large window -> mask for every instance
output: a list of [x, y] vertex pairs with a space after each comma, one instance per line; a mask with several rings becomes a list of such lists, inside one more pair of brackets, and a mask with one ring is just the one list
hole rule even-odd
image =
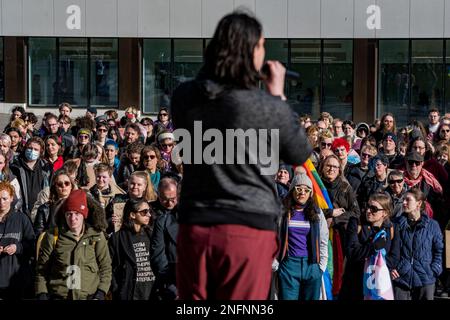
[[29, 70], [29, 104], [46, 106], [57, 105], [62, 102], [68, 102], [74, 106], [86, 107], [90, 105], [103, 106], [117, 106], [118, 98], [118, 62], [117, 58], [118, 44], [116, 39], [62, 38], [29, 38], [28, 66]]
[[446, 40], [446, 61], [444, 73], [445, 79], [445, 90], [446, 100], [445, 98], [446, 103], [445, 108], [445, 112], [450, 112], [450, 40]]
[[5, 97], [5, 92], [4, 87], [5, 89], [4, 82], [4, 52], [3, 39], [4, 38], [0, 37], [0, 101], [4, 101]]
[[322, 92], [322, 106], [321, 111], [326, 111], [330, 113], [335, 117], [343, 119], [352, 119], [353, 93], [353, 40], [323, 40], [323, 70], [322, 79], [323, 83]]
[[195, 78], [202, 65], [203, 61], [203, 39], [175, 39], [174, 42], [174, 64], [173, 85], [173, 89], [183, 82], [191, 80]]
[[410, 101], [409, 64], [409, 40], [379, 40], [379, 47], [378, 95], [379, 115], [389, 112], [395, 114], [397, 122], [403, 123], [407, 122]]
[[144, 112], [158, 112], [158, 107], [163, 106], [167, 107], [169, 103], [168, 99], [171, 89], [171, 64], [171, 39], [149, 39], [144, 41], [143, 52], [143, 100]]
[[428, 111], [431, 107], [442, 109], [442, 98], [443, 85], [442, 81], [443, 71], [443, 40], [412, 40], [412, 54], [411, 58], [412, 66], [412, 72], [411, 76], [412, 86], [412, 98], [410, 112], [410, 118], [424, 120], [426, 120]]
[[444, 59], [444, 40], [437, 40], [433, 39], [415, 40], [379, 40], [378, 115], [380, 116], [386, 112], [393, 112], [399, 125], [405, 125], [411, 120], [415, 119], [427, 122], [428, 109], [435, 108], [444, 111], [444, 100], [446, 89], [444, 82], [446, 74]]
[[29, 38], [29, 45], [28, 66], [29, 70], [29, 104], [34, 105], [54, 105], [57, 103], [56, 82], [57, 65], [56, 52], [56, 38]]
[[300, 79], [288, 81], [288, 99], [290, 104], [298, 114], [309, 114], [313, 116], [313, 118], [318, 118], [320, 111], [321, 73], [321, 40], [291, 40], [291, 59], [290, 68], [300, 74]]
[[203, 63], [203, 57], [204, 39], [145, 39], [143, 46], [143, 83], [144, 87], [143, 94], [143, 111], [146, 113], [157, 113], [160, 107], [170, 107], [170, 97], [174, 89], [183, 82], [194, 79], [197, 75]]
[[118, 50], [117, 46], [118, 44], [116, 39], [91, 39], [90, 50], [90, 70], [91, 78], [90, 79], [91, 105], [118, 105], [118, 81], [118, 60], [117, 58]]

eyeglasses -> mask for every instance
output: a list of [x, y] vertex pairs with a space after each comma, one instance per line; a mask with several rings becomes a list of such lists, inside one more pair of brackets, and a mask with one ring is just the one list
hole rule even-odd
[[369, 210], [373, 213], [377, 213], [379, 211], [383, 211], [384, 209], [376, 207], [377, 206], [370, 205], [372, 206], [368, 206], [367, 209], [368, 210]]
[[60, 182], [56, 183], [57, 186], [61, 188], [66, 187], [67, 187], [72, 184], [71, 183], [70, 181], [62, 181], [64, 182]]
[[450, 131], [450, 129], [441, 129], [441, 132], [449, 133]]
[[87, 135], [79, 135], [78, 138], [85, 139], [89, 139], [89, 136]]
[[373, 156], [370, 154], [366, 153], [362, 153], [361, 156], [361, 158], [370, 158]]
[[338, 170], [339, 168], [339, 166], [331, 165], [326, 165], [325, 167], [328, 169]]
[[142, 216], [145, 216], [150, 215], [151, 217], [152, 210], [150, 208], [146, 208], [148, 209], [145, 209], [137, 211], [135, 212]]
[[328, 143], [322, 142], [321, 145], [323, 147], [331, 148], [332, 144], [333, 143]]
[[295, 191], [298, 193], [306, 193], [306, 194], [311, 192], [312, 190], [309, 188], [302, 187], [298, 186], [295, 186]]
[[398, 184], [403, 183], [403, 179], [392, 179], [387, 182], [390, 184]]
[[168, 114], [166, 113], [160, 113], [159, 116], [168, 116]]
[[144, 160], [150, 160], [148, 159], [152, 160], [156, 158], [156, 155], [151, 155], [147, 156], [144, 156]]
[[107, 130], [105, 129], [99, 129], [96, 131], [103, 132], [107, 132]]
[[408, 160], [408, 164], [412, 166], [412, 165], [419, 166], [423, 163], [420, 161]]

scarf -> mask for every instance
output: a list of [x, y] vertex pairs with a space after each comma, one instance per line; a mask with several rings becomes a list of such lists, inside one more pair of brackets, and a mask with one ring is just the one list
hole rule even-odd
[[426, 183], [430, 185], [435, 192], [441, 194], [443, 193], [443, 189], [442, 187], [436, 178], [430, 172], [425, 169], [422, 168], [420, 175], [415, 179], [410, 178], [408, 173], [407, 172], [404, 178], [404, 179], [409, 188], [411, 188], [421, 183], [423, 179], [424, 179]]

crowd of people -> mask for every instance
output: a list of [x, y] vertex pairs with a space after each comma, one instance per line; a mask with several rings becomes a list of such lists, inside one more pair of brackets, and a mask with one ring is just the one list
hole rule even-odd
[[[65, 103], [59, 107], [60, 114], [46, 113], [39, 128], [36, 116], [20, 107], [14, 108], [10, 121], [0, 138], [0, 295], [1, 299], [24, 298], [51, 299], [177, 299], [176, 271], [178, 222], [177, 208], [184, 167], [171, 161], [171, 152], [176, 142], [168, 109], [161, 109], [155, 121], [148, 117], [139, 118], [135, 109], [129, 109], [121, 120], [113, 109], [98, 117], [92, 108], [74, 121], [70, 118], [71, 106]], [[273, 280], [270, 298], [316, 300], [321, 298], [322, 277], [325, 271], [332, 270], [332, 295], [335, 299], [352, 300], [363, 298], [362, 277], [365, 260], [376, 250], [385, 249], [396, 299], [433, 299], [435, 295], [448, 297], [450, 280], [445, 270], [443, 232], [448, 228], [449, 189], [450, 115], [440, 116], [438, 109], [431, 109], [427, 125], [415, 120], [403, 128], [397, 128], [394, 115], [387, 113], [372, 125], [337, 119], [324, 111], [316, 122], [308, 114], [298, 117], [314, 150], [309, 157], [317, 169], [333, 205], [332, 209], [319, 209], [313, 198], [313, 183], [301, 166], [295, 167], [282, 163], [273, 183], [285, 210], [279, 218], [278, 238], [281, 245], [273, 265]], [[386, 230], [387, 237], [374, 239], [379, 230]]]
[[[13, 108], [10, 121], [0, 136], [0, 299], [79, 300], [269, 299], [292, 300], [316, 300], [320, 299], [361, 300], [367, 298], [366, 263], [378, 253], [384, 257], [388, 278], [372, 285], [389, 285], [396, 300], [431, 300], [436, 296], [449, 297], [450, 279], [445, 262], [444, 230], [449, 230], [450, 114], [441, 115], [437, 109], [429, 110], [428, 124], [415, 120], [399, 129], [394, 115], [388, 112], [372, 124], [336, 119], [324, 111], [316, 121], [309, 115], [297, 115], [284, 101], [285, 67], [278, 61], [265, 61], [264, 40], [260, 23], [248, 14], [235, 12], [222, 18], [205, 52], [205, 63], [195, 80], [183, 83], [174, 91], [170, 110], [162, 106], [155, 121], [129, 106], [121, 119], [114, 109], [98, 115], [95, 107], [87, 107], [86, 114], [73, 120], [71, 104], [61, 103], [58, 114], [46, 113], [40, 124], [35, 114], [18, 107]], [[218, 163], [198, 165], [181, 161], [176, 149], [175, 126], [195, 134], [194, 121], [202, 120], [203, 128], [216, 130], [263, 128], [279, 130], [280, 158], [284, 161], [275, 175], [261, 175], [259, 163], [230, 164]], [[268, 75], [259, 74], [265, 64], [269, 67]], [[320, 201], [325, 195], [328, 201], [325, 206]], [[257, 87], [263, 82], [267, 93]]]

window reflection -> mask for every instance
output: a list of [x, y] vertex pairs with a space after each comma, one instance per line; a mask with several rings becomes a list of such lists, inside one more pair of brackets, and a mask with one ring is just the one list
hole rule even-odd
[[317, 118], [320, 112], [320, 66], [321, 44], [321, 40], [291, 40], [291, 69], [299, 73], [301, 79], [288, 81], [289, 101], [290, 104], [299, 115], [305, 114], [309, 114], [316, 118]]
[[171, 68], [170, 62], [171, 60], [171, 39], [144, 39], [143, 70], [143, 82], [144, 88], [143, 92], [144, 112], [158, 112], [159, 108], [164, 106], [167, 107], [170, 105], [170, 90]]
[[52, 105], [56, 104], [56, 97], [54, 93], [54, 84], [56, 81], [56, 38], [29, 38], [29, 59], [28, 63], [29, 73], [29, 95], [30, 99], [29, 103], [33, 105]]
[[118, 88], [117, 84], [118, 74], [117, 49], [117, 39], [91, 39], [90, 49], [91, 77], [90, 81], [91, 87], [91, 105], [118, 105], [117, 96]]
[[409, 40], [379, 40], [379, 64], [378, 87], [379, 85], [378, 93], [379, 115], [390, 112], [396, 115], [397, 122], [402, 124], [407, 122], [408, 114], [408, 108], [410, 103], [409, 76], [409, 57], [408, 59], [409, 44]]
[[326, 111], [330, 113], [335, 117], [343, 119], [352, 119], [353, 93], [353, 40], [323, 40], [323, 89], [322, 94], [323, 98], [321, 111]]
[[59, 42], [59, 72], [57, 81], [53, 85], [55, 98], [53, 100], [58, 102], [63, 101], [68, 102], [73, 105], [87, 105], [88, 81], [87, 77], [88, 63], [88, 43], [86, 38], [61, 38]]
[[174, 78], [173, 89], [183, 82], [187, 81], [192, 80], [197, 76], [198, 72], [202, 66], [203, 60], [203, 39], [175, 39], [174, 42], [174, 71], [173, 80]]

